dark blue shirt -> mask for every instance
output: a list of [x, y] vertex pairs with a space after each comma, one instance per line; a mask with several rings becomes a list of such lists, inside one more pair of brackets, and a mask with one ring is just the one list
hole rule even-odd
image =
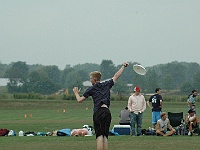
[[90, 87], [84, 92], [83, 96], [86, 98], [90, 97], [88, 96], [92, 96], [92, 97], [94, 104], [94, 112], [95, 112], [100, 108], [102, 104], [106, 104], [109, 108], [110, 104], [110, 90], [114, 84], [113, 79], [109, 79], [111, 80], [108, 80], [104, 82], [98, 82]]
[[153, 106], [152, 111], [161, 111], [162, 108], [158, 107], [160, 106], [160, 100], [162, 100], [162, 96], [158, 94], [156, 94], [152, 95], [149, 99], [149, 102], [153, 103], [152, 104], [152, 108]]

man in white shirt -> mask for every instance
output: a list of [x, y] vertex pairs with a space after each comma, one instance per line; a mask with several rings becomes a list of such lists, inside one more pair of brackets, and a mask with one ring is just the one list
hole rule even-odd
[[146, 102], [144, 96], [140, 93], [140, 89], [137, 85], [134, 89], [134, 94], [133, 94], [129, 97], [128, 104], [128, 108], [130, 112], [130, 117], [131, 123], [130, 121], [131, 129], [131, 135], [134, 136], [136, 135], [135, 130], [135, 124], [137, 124], [137, 136], [143, 135], [142, 134], [141, 130], [142, 128], [142, 115], [144, 111], [146, 108]]

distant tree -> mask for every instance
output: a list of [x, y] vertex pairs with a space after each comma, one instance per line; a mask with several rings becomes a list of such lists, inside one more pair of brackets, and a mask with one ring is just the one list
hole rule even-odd
[[198, 90], [199, 92], [200, 90], [200, 71], [198, 72], [194, 75], [193, 85], [194, 89]]
[[24, 92], [22, 91], [21, 91], [23, 84], [25, 84], [27, 81], [28, 71], [29, 69], [25, 62], [17, 61], [19, 62], [13, 63], [12, 67], [7, 70], [5, 76], [5, 77], [9, 78], [10, 81], [7, 86], [9, 92], [13, 93], [14, 92]]
[[100, 66], [100, 71], [102, 74], [102, 80], [103, 80], [113, 77], [114, 73], [115, 75], [116, 69], [112, 61], [113, 60], [103, 60]]
[[28, 65], [29, 69], [29, 73], [31, 73], [33, 71], [42, 69], [44, 66], [40, 64], [34, 64], [32, 65]]
[[10, 65], [0, 63], [0, 78], [5, 78], [6, 71], [12, 66]]
[[193, 89], [192, 83], [188, 82], [184, 82], [186, 83], [183, 83], [180, 89], [180, 91], [182, 94], [186, 94], [190, 93]]
[[46, 74], [51, 81], [55, 83], [60, 84], [61, 80], [61, 72], [58, 68], [58, 67], [54, 65], [52, 66], [46, 66], [41, 69], [45, 74], [46, 72]]
[[163, 89], [170, 91], [168, 90], [174, 89], [174, 84], [173, 79], [171, 75], [167, 75], [167, 77], [166, 75], [163, 81], [163, 87], [162, 85]]
[[80, 70], [84, 70], [84, 72], [86, 72], [88, 74], [93, 71], [100, 71], [100, 65], [91, 63], [87, 63], [83, 64], [79, 64], [74, 66], [73, 69], [77, 71]]
[[72, 67], [71, 68], [69, 64], [68, 67], [67, 65], [63, 71], [61, 71], [61, 82], [62, 88], [65, 88], [66, 86], [66, 79], [68, 78], [68, 74], [74, 70]]
[[59, 84], [54, 83], [48, 76], [41, 71], [34, 71], [29, 74], [29, 83], [28, 81], [25, 85], [27, 90], [27, 92], [31, 92], [45, 94], [51, 94], [57, 92], [61, 87], [60, 88]]
[[121, 80], [120, 78], [116, 81], [115, 86], [113, 86], [112, 90], [115, 94], [119, 95], [128, 94], [129, 94], [133, 91], [129, 91], [129, 89], [126, 83], [123, 82], [122, 79]]
[[70, 72], [66, 75], [64, 87], [68, 89], [69, 93], [73, 93], [72, 92], [73, 87], [78, 86], [76, 87], [83, 88], [83, 83], [86, 79], [86, 75], [88, 80], [89, 80], [89, 75], [85, 72], [82, 70], [76, 71], [74, 70]]
[[146, 77], [144, 81], [145, 82], [145, 86], [143, 87], [145, 87], [145, 91], [148, 92], [154, 93], [155, 89], [159, 87], [158, 81], [159, 83], [159, 77], [154, 70], [148, 70], [145, 76]]
[[161, 70], [162, 72], [161, 71], [162, 76], [162, 80], [165, 80], [166, 78], [166, 76], [171, 76], [172, 78], [172, 80], [174, 84], [173, 89], [179, 89], [181, 85], [185, 80], [186, 79], [186, 75], [185, 73], [186, 67], [180, 63], [179, 63], [175, 61], [176, 62], [169, 63], [163, 66], [162, 66]]

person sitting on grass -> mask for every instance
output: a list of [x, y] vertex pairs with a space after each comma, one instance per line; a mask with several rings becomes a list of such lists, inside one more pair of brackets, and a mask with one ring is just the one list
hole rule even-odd
[[188, 115], [187, 115], [185, 120], [187, 127], [189, 130], [188, 135], [192, 136], [193, 134], [192, 129], [197, 127], [198, 118], [197, 115], [196, 115], [194, 110], [192, 109], [191, 108], [188, 112]]
[[165, 112], [161, 113], [161, 119], [158, 120], [156, 126], [156, 134], [159, 135], [164, 136], [168, 136], [173, 135], [176, 131], [170, 124], [170, 122], [168, 118], [167, 117]]

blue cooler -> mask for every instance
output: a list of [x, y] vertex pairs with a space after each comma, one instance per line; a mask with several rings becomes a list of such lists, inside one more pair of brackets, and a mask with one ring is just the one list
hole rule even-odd
[[130, 125], [114, 125], [113, 130], [113, 131], [118, 133], [120, 135], [130, 135], [130, 128], [131, 130]]

